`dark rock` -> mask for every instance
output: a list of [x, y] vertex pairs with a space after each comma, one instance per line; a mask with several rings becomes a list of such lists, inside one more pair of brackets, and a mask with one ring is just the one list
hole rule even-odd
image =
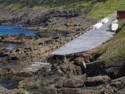
[[60, 65], [59, 68], [64, 74], [77, 75], [81, 74], [82, 70], [81, 72], [81, 68], [73, 64], [69, 63], [64, 63]]
[[82, 90], [79, 88], [62, 88], [58, 89], [58, 94], [82, 94]]
[[64, 80], [64, 85], [62, 86], [67, 87], [74, 88], [78, 87], [82, 87], [84, 84], [86, 78], [85, 75], [81, 75], [83, 76], [77, 76]]
[[93, 90], [91, 89], [82, 89], [82, 94], [93, 94]]
[[85, 58], [79, 57], [74, 60], [74, 64], [81, 67], [82, 73], [83, 75], [85, 72], [86, 68], [83, 64], [83, 61], [85, 64], [84, 59]]
[[58, 88], [62, 88], [63, 87], [64, 79], [60, 79], [62, 78], [58, 79], [56, 83], [55, 82], [55, 87]]
[[41, 89], [41, 93], [39, 94], [57, 94], [57, 89], [53, 87], [44, 87], [42, 88]]
[[122, 82], [118, 81], [119, 82], [114, 82], [109, 85], [116, 88], [119, 89], [117, 90], [124, 88], [125, 86]]
[[85, 83], [87, 87], [88, 86], [96, 86], [102, 84], [108, 83], [110, 81], [110, 77], [106, 76], [98, 76], [94, 77], [89, 77], [87, 78]]
[[110, 86], [106, 86], [103, 91], [104, 94], [106, 93], [107, 94], [114, 94], [114, 89]]
[[84, 58], [80, 57], [79, 57], [75, 59], [74, 62], [75, 65], [83, 67], [81, 66], [83, 66]]
[[125, 88], [124, 88], [120, 90], [115, 93], [116, 94], [125, 94]]
[[108, 62], [96, 62], [87, 64], [87, 69], [86, 70], [87, 76], [92, 76], [103, 75], [107, 75], [111, 77], [109, 78], [114, 78], [112, 79], [119, 77], [124, 76], [125, 74], [124, 68], [125, 64], [124, 60], [120, 60], [122, 61]]
[[104, 93], [100, 90], [94, 90], [93, 89], [92, 94], [102, 94]]

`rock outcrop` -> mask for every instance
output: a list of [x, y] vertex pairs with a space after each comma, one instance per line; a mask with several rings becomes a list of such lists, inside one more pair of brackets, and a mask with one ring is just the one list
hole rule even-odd
[[104, 75], [106, 74], [110, 76], [112, 78], [117, 78], [125, 75], [124, 68], [125, 64], [124, 60], [119, 60], [121, 61], [109, 62], [96, 62], [87, 64], [87, 72], [88, 76]]
[[[0, 59], [1, 61], [0, 68], [2, 68], [3, 72], [0, 72], [0, 74], [10, 73], [14, 73], [18, 72], [23, 68], [27, 67], [28, 65], [45, 58], [49, 52], [53, 50], [58, 48], [68, 42], [79, 36], [80, 34], [85, 32], [84, 30], [94, 23], [94, 21], [92, 21], [84, 17], [82, 17], [80, 13], [73, 11], [58, 11], [54, 10], [48, 11], [37, 10], [39, 11], [33, 10], [16, 10], [4, 9], [0, 9], [1, 15], [4, 11], [4, 16], [0, 15], [1, 20], [1, 24], [13, 24], [19, 25], [30, 26], [35, 28], [40, 31], [38, 31], [35, 36], [27, 36], [23, 34], [14, 35], [10, 36], [7, 35], [1, 36], [0, 41], [5, 42], [12, 42], [17, 43], [21, 43], [23, 44], [19, 47], [10, 51], [6, 51], [4, 50], [0, 52]], [[68, 70], [73, 73], [76, 74], [80, 74], [80, 70], [78, 66], [77, 65], [75, 69], [75, 66], [70, 65], [69, 69]], [[61, 68], [65, 70], [63, 67]], [[82, 23], [85, 22], [86, 24]]]

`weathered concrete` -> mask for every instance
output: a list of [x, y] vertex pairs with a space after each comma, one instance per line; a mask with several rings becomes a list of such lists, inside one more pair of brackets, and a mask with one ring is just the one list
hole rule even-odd
[[109, 28], [109, 26], [110, 26], [113, 19], [115, 19], [115, 16], [114, 16], [110, 18], [109, 21], [98, 29], [92, 29], [88, 31], [84, 34], [83, 34], [70, 42], [66, 44], [60, 48], [50, 54], [51, 55], [64, 55], [73, 54], [75, 53], [87, 51], [92, 49], [95, 48], [108, 40], [113, 37], [114, 32], [111, 32]]
[[42, 67], [43, 67], [49, 64], [49, 63], [44, 62], [40, 61], [42, 62], [36, 62], [28, 67], [23, 69], [22, 72], [28, 72], [28, 73], [37, 71], [39, 69]]

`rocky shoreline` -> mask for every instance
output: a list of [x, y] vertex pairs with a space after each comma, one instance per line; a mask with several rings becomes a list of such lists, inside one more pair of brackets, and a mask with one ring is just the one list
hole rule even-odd
[[[15, 94], [19, 92], [24, 92], [27, 94], [70, 94], [124, 94], [125, 85], [124, 78], [125, 80], [124, 74], [125, 76], [124, 68], [123, 68], [125, 63], [124, 60], [115, 62], [91, 62], [93, 56], [89, 53], [90, 54], [84, 53], [80, 53], [82, 54], [77, 54], [75, 57], [77, 58], [70, 58], [62, 64], [55, 64], [53, 67], [53, 63], [47, 66], [40, 69], [32, 75], [32, 77], [27, 78], [19, 83], [18, 89], [15, 90], [14, 89], [12, 94]], [[86, 70], [82, 63], [83, 60], [87, 63]]]
[[[125, 84], [125, 80], [124, 82], [125, 76], [124, 67], [125, 63], [124, 60], [112, 62], [104, 62], [98, 61], [98, 57], [102, 55], [92, 51], [67, 56], [67, 60], [62, 63], [58, 61], [55, 62], [55, 57], [48, 57], [48, 53], [58, 48], [77, 37], [81, 34], [85, 33], [87, 28], [88, 28], [96, 22], [83, 16], [85, 14], [72, 11], [63, 11], [53, 10], [49, 11], [37, 10], [20, 10], [16, 11], [8, 9], [0, 9], [0, 13], [3, 13], [5, 10], [5, 16], [0, 15], [0, 23], [3, 24], [10, 25], [8, 24], [19, 25], [27, 26], [33, 30], [38, 30], [35, 36], [18, 35], [12, 36], [1, 36], [0, 41], [5, 42], [16, 42], [18, 43], [23, 42], [23, 45], [10, 51], [0, 50], [0, 75], [3, 75], [11, 73], [14, 74], [20, 73], [21, 70], [34, 63], [39, 60], [47, 60], [50, 64], [40, 69], [34, 73], [29, 77], [19, 82], [18, 88], [13, 90], [8, 90], [4, 89], [0, 90], [1, 94], [15, 94], [124, 94]], [[86, 64], [86, 68], [83, 64], [83, 60]]]
[[[115, 62], [92, 62], [94, 63], [90, 62], [92, 60], [92, 56], [89, 54], [82, 53], [75, 56], [77, 58], [70, 58], [62, 64], [56, 63], [53, 67], [53, 63], [50, 65], [42, 68], [33, 74], [33, 76], [24, 80], [20, 82], [20, 84], [18, 88], [23, 88], [23, 86], [28, 85], [28, 87], [27, 91], [31, 94], [73, 94], [124, 94], [125, 85], [124, 78], [125, 73], [123, 68], [125, 63], [124, 60]], [[83, 61], [83, 60], [87, 63], [86, 70], [82, 63]]]
[[[39, 30], [36, 34], [35, 36], [27, 36], [24, 34], [13, 35], [9, 36], [5, 35], [6, 36], [1, 36], [0, 41], [3, 42], [23, 43], [22, 46], [19, 47], [10, 51], [1, 51], [0, 57], [1, 63], [0, 65], [2, 69], [1, 75], [9, 73], [13, 73], [20, 72], [20, 70], [35, 62], [40, 60], [41, 59], [45, 59], [43, 58], [47, 55], [45, 53], [49, 52], [55, 49], [56, 49], [66, 43], [75, 38], [74, 34], [75, 35], [81, 31], [84, 33], [84, 30], [89, 27], [95, 22], [88, 19], [87, 19], [80, 13], [73, 11], [55, 11], [57, 10], [46, 11], [26, 10], [28, 11], [24, 10], [16, 11], [8, 9], [0, 9], [1, 14], [3, 13], [1, 12], [5, 12], [4, 16], [1, 15], [0, 18], [1, 20], [1, 24], [3, 24], [10, 25], [8, 24], [17, 25], [23, 25], [28, 26], [33, 29], [35, 30]], [[25, 19], [26, 21], [24, 22], [23, 20]], [[8, 14], [9, 12], [9, 16]], [[15, 63], [16, 61], [16, 65]]]

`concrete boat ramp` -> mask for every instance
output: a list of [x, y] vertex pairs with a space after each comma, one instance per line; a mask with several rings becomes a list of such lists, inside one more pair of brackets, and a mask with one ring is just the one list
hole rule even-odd
[[95, 48], [108, 40], [112, 37], [113, 37], [113, 34], [115, 33], [104, 30], [91, 30], [86, 33], [87, 34], [82, 35], [74, 40], [67, 44], [66, 44], [60, 48], [50, 54], [51, 55], [66, 55], [73, 54], [86, 51], [90, 50], [94, 48]]
[[[103, 23], [103, 24], [100, 28], [96, 29], [91, 28], [91, 29], [84, 34], [81, 35], [75, 39], [70, 42], [66, 44], [60, 48], [51, 53], [50, 52], [50, 56], [56, 55], [56, 56], [60, 55], [58, 56], [63, 56], [77, 53], [82, 52], [84, 52], [92, 49], [97, 47], [108, 40], [113, 37], [114, 33], [115, 32], [111, 32], [109, 27], [114, 19], [117, 17], [114, 16], [108, 19], [110, 20], [106, 23]], [[50, 63], [44, 62], [35, 62], [35, 63], [31, 65], [27, 68], [23, 69], [23, 72], [34, 72], [41, 68], [42, 67], [43, 67], [49, 64]]]
[[88, 31], [84, 34], [83, 34], [70, 42], [66, 44], [60, 48], [55, 51], [49, 54], [52, 55], [59, 55], [63, 56], [77, 53], [82, 52], [84, 52], [92, 49], [97, 47], [108, 40], [113, 37], [114, 34], [115, 33], [110, 30], [110, 26], [112, 22], [115, 18], [115, 16], [112, 17], [108, 19], [110, 20], [108, 22], [103, 24], [100, 28], [96, 29], [93, 29], [93, 28]]

